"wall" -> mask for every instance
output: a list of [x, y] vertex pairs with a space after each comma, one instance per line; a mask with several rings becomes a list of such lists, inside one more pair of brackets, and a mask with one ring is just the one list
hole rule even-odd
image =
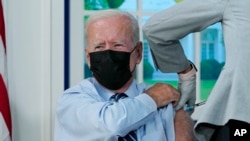
[[55, 102], [58, 95], [62, 93], [63, 89], [63, 15], [63, 0], [6, 0], [4, 4], [6, 8], [5, 14], [6, 20], [8, 66], [8, 87], [10, 98], [13, 129], [13, 141], [52, 141], [53, 135], [54, 114]]

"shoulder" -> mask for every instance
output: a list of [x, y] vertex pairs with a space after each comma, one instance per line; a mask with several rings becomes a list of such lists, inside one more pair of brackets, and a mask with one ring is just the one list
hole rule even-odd
[[137, 83], [136, 86], [139, 92], [142, 93], [152, 86], [152, 85], [145, 83]]
[[77, 84], [69, 88], [64, 91], [64, 94], [77, 94], [89, 91], [91, 91], [95, 90], [95, 86], [93, 82], [93, 79], [91, 78], [87, 78], [89, 79], [85, 79], [80, 82]]
[[98, 100], [100, 99], [100, 95], [98, 94], [96, 86], [94, 82], [93, 78], [88, 78], [83, 80], [77, 84], [71, 87], [64, 91], [60, 98], [58, 99], [65, 99], [63, 100], [70, 98], [74, 98], [72, 99], [76, 98], [78, 99], [79, 98], [89, 98]]
[[102, 97], [98, 94], [97, 89], [92, 78], [88, 78], [83, 80], [77, 84], [67, 89], [58, 97], [57, 102], [59, 104], [67, 105], [67, 103], [73, 103], [71, 102], [77, 103], [77, 101], [81, 103], [85, 102], [94, 101], [102, 101]]

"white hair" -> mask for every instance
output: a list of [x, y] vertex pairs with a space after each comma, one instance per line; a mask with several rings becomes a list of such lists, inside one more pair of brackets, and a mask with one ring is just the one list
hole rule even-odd
[[133, 15], [128, 12], [119, 10], [109, 9], [107, 10], [103, 10], [99, 11], [95, 14], [90, 16], [87, 21], [85, 26], [85, 30], [86, 44], [87, 42], [87, 37], [88, 39], [87, 33], [89, 29], [89, 27], [94, 21], [107, 18], [112, 17], [118, 16], [125, 17], [129, 20], [129, 29], [130, 27], [132, 32], [131, 34], [131, 38], [133, 42], [134, 46], [135, 45], [139, 42], [139, 27], [138, 23], [136, 19]]

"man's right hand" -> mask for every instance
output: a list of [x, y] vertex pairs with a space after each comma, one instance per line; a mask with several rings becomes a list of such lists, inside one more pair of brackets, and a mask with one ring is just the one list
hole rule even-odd
[[153, 98], [153, 99], [156, 103], [158, 108], [161, 107], [162, 107], [172, 102], [172, 103], [177, 104], [177, 102], [180, 98], [180, 94], [177, 89], [176, 89], [172, 86], [168, 84], [160, 83], [158, 83], [148, 89], [144, 92]]

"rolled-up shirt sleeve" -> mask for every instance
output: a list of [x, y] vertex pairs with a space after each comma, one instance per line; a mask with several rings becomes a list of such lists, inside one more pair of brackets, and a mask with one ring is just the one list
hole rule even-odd
[[133, 98], [127, 98], [119, 100], [119, 102], [101, 101], [97, 101], [95, 98], [88, 94], [80, 93], [82, 94], [72, 93], [68, 93], [70, 94], [65, 94], [59, 99], [57, 107], [57, 111], [58, 123], [69, 133], [80, 135], [88, 136], [94, 136], [90, 134], [98, 132], [109, 134], [117, 135], [122, 136], [126, 135], [129, 131], [134, 130], [138, 128], [149, 120], [157, 112], [157, 108], [156, 104], [151, 97], [146, 94], [141, 94]]
[[134, 130], [145, 124], [149, 119], [153, 117], [154, 113], [156, 113], [157, 107], [155, 103], [152, 99], [151, 97], [146, 94], [142, 94], [134, 98], [127, 98], [119, 100], [119, 102], [112, 103], [109, 105], [104, 106], [101, 110], [99, 118], [100, 122], [104, 124], [105, 127], [115, 133], [116, 135], [123, 136], [125, 135], [132, 130]]

